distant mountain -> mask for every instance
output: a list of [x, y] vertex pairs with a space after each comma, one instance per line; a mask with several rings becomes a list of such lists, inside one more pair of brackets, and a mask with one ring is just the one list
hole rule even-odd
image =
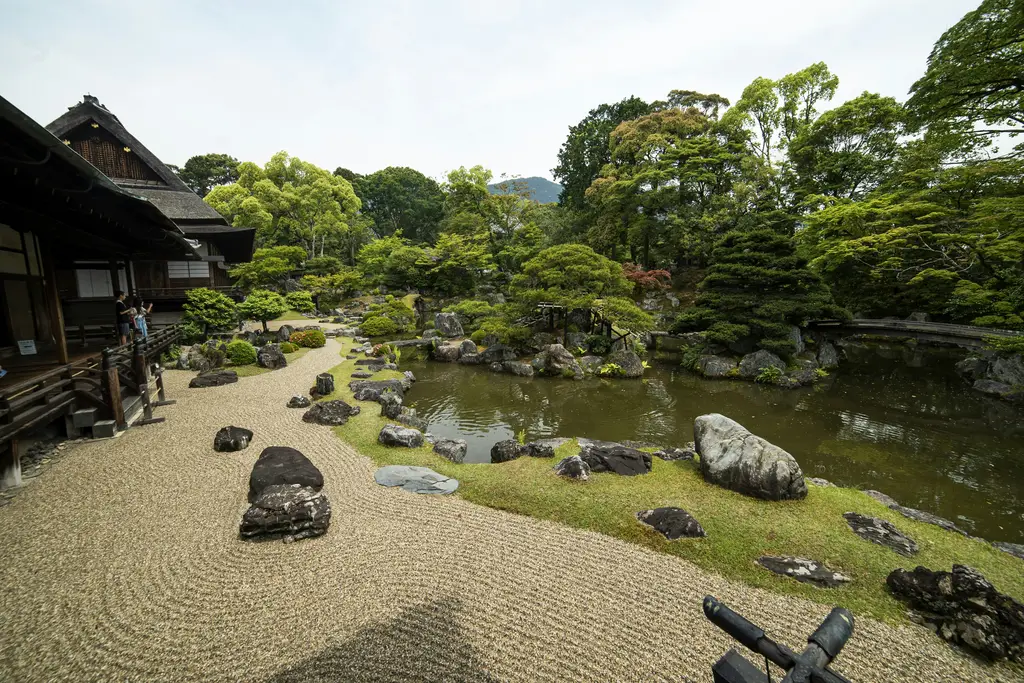
[[[530, 177], [524, 178], [509, 179], [508, 183], [524, 182], [531, 194], [531, 198], [540, 203], [550, 203], [558, 201], [562, 186], [556, 183], [541, 177]], [[500, 194], [499, 183], [495, 183], [488, 185], [489, 191], [493, 194]]]

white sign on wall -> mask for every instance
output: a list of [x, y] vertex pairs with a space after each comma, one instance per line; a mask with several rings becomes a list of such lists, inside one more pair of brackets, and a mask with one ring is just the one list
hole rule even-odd
[[17, 343], [21, 355], [35, 355], [37, 352], [34, 340], [19, 340]]

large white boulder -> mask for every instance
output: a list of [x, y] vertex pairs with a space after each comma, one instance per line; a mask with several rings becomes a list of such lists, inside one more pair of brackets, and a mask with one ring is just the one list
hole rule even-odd
[[740, 424], [720, 414], [708, 414], [696, 418], [694, 428], [696, 450], [699, 454], [702, 475], [706, 481], [743, 494], [767, 500], [801, 499], [807, 496], [806, 484], [800, 467], [792, 455], [762, 438], [751, 433]]

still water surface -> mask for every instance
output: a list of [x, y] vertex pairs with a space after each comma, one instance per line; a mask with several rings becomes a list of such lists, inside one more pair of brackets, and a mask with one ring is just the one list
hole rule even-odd
[[527, 439], [563, 436], [619, 441], [626, 439], [678, 447], [693, 439], [693, 418], [705, 413], [720, 412], [793, 454], [807, 476], [824, 477], [841, 486], [878, 489], [905, 505], [936, 513], [989, 540], [1024, 543], [1024, 414], [1006, 404], [972, 392], [952, 370], [957, 356], [945, 352], [913, 350], [899, 347], [848, 348], [849, 361], [818, 387], [789, 391], [742, 382], [705, 380], [671, 365], [655, 365], [642, 380], [565, 380], [549, 378], [523, 378], [487, 372], [486, 368], [405, 360], [401, 367], [413, 370], [419, 380], [406, 395], [406, 403], [416, 408], [435, 434], [468, 441], [467, 462], [487, 462], [492, 444], [524, 432]]

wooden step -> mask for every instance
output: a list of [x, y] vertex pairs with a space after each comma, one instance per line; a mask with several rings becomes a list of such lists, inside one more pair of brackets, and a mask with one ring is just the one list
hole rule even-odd
[[91, 427], [96, 423], [97, 409], [95, 408], [89, 408], [74, 411], [72, 414], [72, 423], [75, 428], [80, 429]]
[[96, 422], [92, 427], [92, 434], [93, 438], [111, 438], [116, 434], [117, 430], [116, 422], [113, 420], [102, 420]]

